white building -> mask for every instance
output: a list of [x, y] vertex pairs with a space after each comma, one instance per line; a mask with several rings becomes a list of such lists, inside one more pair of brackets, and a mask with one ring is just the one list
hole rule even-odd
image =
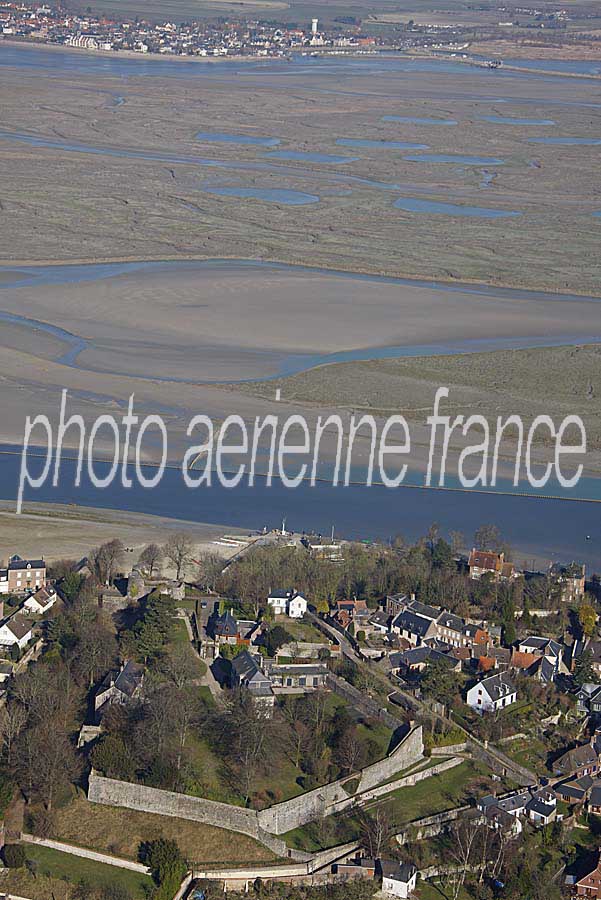
[[57, 593], [52, 587], [42, 587], [24, 601], [23, 608], [36, 615], [41, 615], [47, 612], [55, 603], [57, 599]]
[[286, 615], [291, 618], [302, 618], [307, 610], [307, 602], [303, 595], [294, 590], [276, 590], [271, 592], [267, 600], [268, 605], [273, 609], [275, 615]]
[[407, 900], [416, 888], [417, 872], [416, 867], [408, 863], [401, 863], [393, 861], [382, 860], [380, 864], [382, 876], [382, 891], [393, 896]]
[[468, 690], [466, 698], [467, 704], [478, 713], [493, 712], [506, 708], [517, 701], [517, 692], [515, 686], [504, 673], [494, 675], [484, 679], [476, 684]]
[[15, 644], [22, 650], [32, 638], [32, 627], [30, 622], [22, 616], [17, 613], [0, 624], [0, 646], [12, 648]]

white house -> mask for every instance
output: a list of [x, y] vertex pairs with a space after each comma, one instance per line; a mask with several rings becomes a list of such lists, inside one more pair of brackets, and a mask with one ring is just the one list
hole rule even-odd
[[55, 590], [49, 587], [39, 589], [24, 601], [23, 608], [34, 614], [40, 615], [45, 613], [53, 606], [57, 599], [57, 594]]
[[287, 611], [289, 618], [302, 618], [307, 610], [307, 602], [303, 595], [296, 593], [289, 601]]
[[488, 677], [477, 683], [467, 691], [466, 703], [478, 713], [493, 712], [507, 707], [516, 702], [517, 698], [516, 688], [505, 674], [501, 673]]
[[0, 624], [0, 646], [11, 647], [16, 644], [20, 650], [24, 648], [32, 637], [32, 625], [26, 618], [17, 613]]
[[267, 600], [268, 604], [273, 610], [275, 615], [287, 615], [291, 618], [301, 618], [307, 612], [307, 602], [303, 595], [294, 590], [276, 590], [271, 592]]
[[394, 861], [382, 860], [380, 866], [382, 877], [382, 891], [393, 896], [407, 900], [416, 888], [417, 871], [416, 867], [408, 863], [401, 863]]

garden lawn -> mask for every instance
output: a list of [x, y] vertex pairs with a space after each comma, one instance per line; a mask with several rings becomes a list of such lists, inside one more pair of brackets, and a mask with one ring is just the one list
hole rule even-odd
[[549, 771], [546, 765], [547, 757], [549, 752], [547, 746], [541, 741], [535, 738], [529, 738], [523, 739], [519, 738], [511, 742], [505, 742], [498, 745], [502, 751], [504, 753], [519, 764], [539, 775], [549, 775]]
[[[75, 885], [85, 882], [98, 886], [118, 884], [130, 892], [131, 896], [137, 900], [147, 897], [147, 890], [152, 889], [153, 883], [149, 876], [75, 856], [44, 847], [29, 844], [24, 846], [27, 858], [32, 862], [39, 874]], [[15, 886], [10, 889], [16, 891]]]

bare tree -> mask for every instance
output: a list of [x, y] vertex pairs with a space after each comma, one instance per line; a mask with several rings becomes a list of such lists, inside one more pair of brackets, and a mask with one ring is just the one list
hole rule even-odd
[[67, 788], [70, 781], [78, 774], [78, 763], [74, 747], [65, 733], [58, 729], [55, 722], [49, 721], [27, 729], [19, 738], [19, 751], [18, 767], [21, 784], [29, 798], [37, 797], [44, 802], [47, 810], [51, 810], [55, 799]]
[[98, 675], [103, 674], [111, 667], [117, 652], [117, 643], [113, 632], [105, 625], [100, 616], [97, 616], [94, 622], [81, 634], [76, 650], [76, 666], [79, 674], [89, 682], [89, 687], [93, 685]]
[[467, 815], [453, 822], [450, 831], [451, 839], [449, 853], [456, 865], [456, 869], [449, 878], [452, 891], [452, 900], [458, 900], [468, 873], [479, 863], [482, 842], [487, 840], [484, 830], [488, 831], [488, 825], [482, 822], [481, 817], [476, 817], [472, 814]]
[[198, 677], [198, 667], [192, 651], [189, 645], [177, 645], [174, 650], [166, 655], [162, 661], [161, 668], [164, 673], [178, 690], [181, 689]]
[[97, 581], [104, 584], [109, 582], [114, 578], [123, 562], [124, 556], [124, 545], [120, 539], [114, 539], [92, 550], [88, 555], [88, 563], [91, 570]]
[[172, 564], [176, 571], [176, 578], [179, 582], [187, 569], [193, 561], [193, 553], [194, 545], [189, 535], [184, 532], [177, 532], [168, 540], [164, 548], [164, 554], [168, 561]]
[[197, 583], [201, 589], [209, 591], [215, 591], [219, 579], [224, 569], [224, 560], [220, 555], [215, 553], [205, 552], [200, 555], [198, 561]]
[[0, 710], [0, 739], [8, 766], [11, 767], [13, 762], [13, 749], [15, 741], [25, 725], [27, 718], [27, 714], [25, 710], [21, 705], [14, 703], [9, 703]]
[[365, 761], [365, 746], [359, 738], [357, 731], [355, 727], [351, 727], [346, 729], [340, 741], [337, 751], [337, 759], [342, 770], [348, 774], [356, 771], [364, 765]]
[[454, 530], [450, 532], [450, 544], [453, 554], [455, 555], [459, 554], [465, 545], [465, 535], [460, 531]]
[[138, 562], [151, 579], [155, 573], [159, 574], [164, 557], [164, 551], [157, 543], [150, 543], [144, 548], [140, 554]]
[[364, 811], [360, 815], [360, 843], [373, 859], [377, 859], [386, 854], [396, 829], [392, 820], [384, 808], [378, 806], [371, 812]]
[[292, 762], [297, 769], [298, 769], [305, 752], [310, 745], [311, 733], [307, 724], [300, 719], [295, 719], [285, 731], [284, 736], [285, 744]]

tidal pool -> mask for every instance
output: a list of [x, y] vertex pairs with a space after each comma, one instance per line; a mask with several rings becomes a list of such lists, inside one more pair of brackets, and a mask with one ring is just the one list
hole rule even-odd
[[601, 139], [572, 137], [538, 137], [528, 139], [529, 143], [560, 145], [601, 145]]
[[358, 161], [360, 157], [354, 157], [326, 154], [315, 152], [309, 152], [286, 150], [274, 151], [264, 154], [264, 158], [270, 159], [291, 160], [309, 162], [314, 162], [332, 164], [343, 164]]
[[517, 125], [550, 126], [556, 125], [555, 120], [545, 119], [513, 117], [508, 117], [497, 115], [485, 115], [477, 117], [480, 120], [498, 124]]
[[520, 216], [521, 212], [454, 204], [407, 197], [401, 197], [394, 202], [394, 206], [405, 211], [428, 214], [436, 214], [495, 219]]
[[229, 197], [236, 197], [244, 199], [256, 199], [268, 202], [294, 206], [313, 204], [319, 202], [320, 197], [308, 193], [287, 189], [270, 189], [235, 187], [220, 187], [218, 188], [204, 188], [205, 192], [217, 195]]
[[200, 131], [194, 136], [198, 140], [204, 142], [229, 143], [262, 146], [276, 146], [280, 144], [279, 138], [248, 135], [234, 134], [218, 132], [206, 132]]
[[497, 158], [465, 155], [437, 154], [439, 153], [424, 153], [422, 154], [415, 154], [403, 157], [408, 161], [426, 162], [443, 163], [454, 163], [458, 164], [483, 166], [488, 165], [504, 165], [506, 160]]
[[396, 122], [410, 124], [438, 125], [453, 126], [459, 123], [453, 119], [441, 119], [430, 117], [404, 116], [392, 115], [386, 115], [382, 117], [382, 121], [389, 122]]
[[336, 140], [336, 144], [341, 146], [356, 147], [369, 147], [387, 149], [397, 149], [404, 150], [408, 149], [423, 150], [429, 149], [428, 146], [420, 143], [370, 139], [352, 139], [340, 138]]

